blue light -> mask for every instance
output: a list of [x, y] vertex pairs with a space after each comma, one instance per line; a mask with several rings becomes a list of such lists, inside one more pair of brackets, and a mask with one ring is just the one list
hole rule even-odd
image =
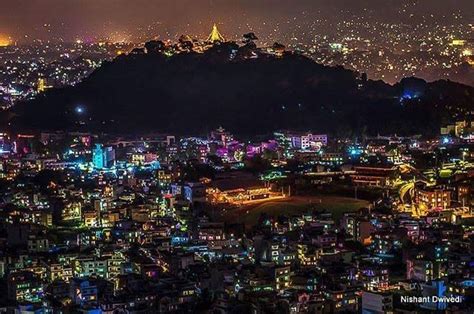
[[363, 150], [359, 147], [352, 146], [348, 148], [348, 153], [352, 156], [357, 156], [362, 154], [363, 152]]
[[405, 93], [402, 97], [402, 99], [412, 99], [413, 98], [412, 95], [411, 95], [407, 93]]
[[411, 100], [416, 99], [420, 97], [420, 93], [415, 91], [405, 90], [401, 96], [400, 97], [399, 99], [401, 103], [402, 102], [406, 100]]
[[75, 111], [77, 114], [81, 114], [85, 112], [85, 108], [81, 106], [77, 106], [75, 109]]
[[445, 137], [444, 137], [442, 141], [444, 145], [445, 144], [448, 144], [450, 142], [449, 138]]

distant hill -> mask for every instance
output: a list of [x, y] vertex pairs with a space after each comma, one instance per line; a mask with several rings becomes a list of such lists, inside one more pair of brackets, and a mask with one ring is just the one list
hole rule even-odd
[[81, 83], [73, 87], [50, 90], [31, 101], [19, 104], [7, 115], [10, 125], [16, 128], [41, 130], [78, 129], [112, 132], [172, 132], [184, 134], [203, 133], [221, 125], [234, 132], [245, 134], [260, 134], [286, 128], [327, 132], [338, 135], [390, 133], [405, 134], [438, 134], [440, 124], [470, 114], [474, 109], [474, 88], [447, 81], [427, 82], [414, 78], [407, 78], [393, 86], [377, 81], [366, 80], [366, 76], [338, 67], [329, 67], [318, 64], [306, 57], [288, 52], [280, 56], [263, 52], [251, 45], [240, 47], [233, 43], [215, 45], [203, 53], [185, 52], [173, 54], [143, 49], [138, 49], [129, 54], [117, 57], [114, 61], [105, 63]]

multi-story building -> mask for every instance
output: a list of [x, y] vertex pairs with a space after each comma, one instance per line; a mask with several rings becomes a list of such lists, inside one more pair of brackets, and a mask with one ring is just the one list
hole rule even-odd
[[113, 166], [115, 162], [115, 150], [111, 147], [104, 147], [100, 144], [96, 144], [96, 147], [93, 149], [92, 154], [92, 160], [93, 164], [96, 169], [100, 169], [109, 168]]
[[387, 314], [394, 313], [393, 308], [393, 296], [389, 293], [381, 293], [363, 291], [362, 296], [362, 314]]
[[423, 282], [427, 282], [431, 281], [434, 277], [433, 276], [433, 264], [430, 260], [414, 259], [408, 259], [406, 265], [407, 269], [406, 273], [407, 279], [419, 281]]
[[39, 236], [36, 236], [30, 235], [28, 239], [28, 251], [31, 252], [37, 253], [42, 252], [48, 252], [50, 248], [49, 242], [48, 238]]
[[82, 306], [96, 304], [98, 300], [98, 290], [97, 286], [94, 281], [87, 278], [75, 278], [70, 281], [69, 296], [74, 304]]
[[83, 278], [84, 277], [91, 277], [91, 276], [95, 277], [108, 278], [108, 266], [107, 259], [103, 258], [82, 258], [75, 261], [77, 266], [75, 270], [76, 276]]
[[451, 190], [443, 188], [436, 188], [424, 187], [422, 188], [420, 187], [415, 189], [415, 197], [416, 203], [429, 209], [439, 208], [440, 209], [445, 209], [451, 207]]
[[281, 291], [289, 288], [291, 283], [291, 268], [288, 266], [285, 266], [281, 267], [277, 267], [274, 269], [275, 287], [276, 291]]
[[21, 271], [17, 272], [9, 273], [7, 280], [8, 295], [8, 299], [13, 301], [20, 302], [31, 302], [35, 303], [41, 301], [43, 297], [43, 284], [38, 276], [32, 272], [26, 271]]
[[371, 186], [388, 186], [396, 176], [396, 168], [392, 167], [366, 166], [354, 166], [355, 174], [350, 175], [354, 185]]

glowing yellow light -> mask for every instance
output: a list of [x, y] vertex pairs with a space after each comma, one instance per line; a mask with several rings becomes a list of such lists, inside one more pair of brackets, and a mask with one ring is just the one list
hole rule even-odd
[[220, 33], [218, 29], [216, 24], [214, 24], [212, 29], [211, 33], [208, 38], [208, 41], [212, 42], [221, 41], [219, 42], [224, 42], [225, 40], [223, 36]]
[[470, 49], [465, 49], [462, 51], [462, 55], [465, 56], [471, 56], [473, 55], [473, 51]]
[[37, 91], [40, 92], [44, 92], [46, 89], [46, 84], [45, 79], [41, 78], [38, 81]]
[[462, 46], [466, 44], [466, 40], [457, 39], [453, 39], [455, 40], [452, 40], [451, 45], [456, 46]]
[[0, 35], [0, 47], [6, 47], [10, 45], [11, 45], [11, 39], [5, 36]]

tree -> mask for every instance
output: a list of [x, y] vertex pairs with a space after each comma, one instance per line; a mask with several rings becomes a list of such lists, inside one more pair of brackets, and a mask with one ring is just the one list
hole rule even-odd
[[259, 155], [257, 155], [247, 160], [246, 159], [245, 164], [246, 168], [251, 172], [255, 174], [256, 173], [260, 173], [270, 168], [271, 166], [269, 161], [264, 159]]
[[244, 52], [248, 50], [248, 51], [252, 51], [256, 49], [257, 47], [256, 43], [254, 42], [259, 39], [256, 36], [253, 32], [242, 35], [244, 36], [243, 37], [243, 41], [244, 45], [240, 50]]
[[259, 39], [257, 37], [255, 34], [256, 33], [251, 32], [249, 33], [247, 33], [243, 35], [243, 43], [246, 44], [253, 42]]
[[56, 184], [62, 183], [64, 179], [63, 174], [59, 171], [51, 170], [47, 169], [41, 171], [33, 178], [33, 182], [41, 188], [45, 190], [52, 181], [55, 185]]
[[275, 42], [272, 47], [272, 48], [275, 52], [275, 53], [279, 54], [283, 54], [284, 53], [286, 48], [285, 45], [281, 44], [277, 42]]
[[165, 48], [165, 44], [161, 41], [157, 40], [153, 40], [146, 43], [145, 44], [145, 48], [148, 54], [157, 54], [161, 53], [164, 49]]
[[179, 39], [179, 44], [181, 48], [182, 49], [187, 51], [191, 51], [194, 46], [192, 39], [187, 35], [181, 35]]
[[268, 149], [265, 149], [262, 154], [264, 159], [269, 160], [273, 160], [278, 158], [278, 153], [276, 151]]

